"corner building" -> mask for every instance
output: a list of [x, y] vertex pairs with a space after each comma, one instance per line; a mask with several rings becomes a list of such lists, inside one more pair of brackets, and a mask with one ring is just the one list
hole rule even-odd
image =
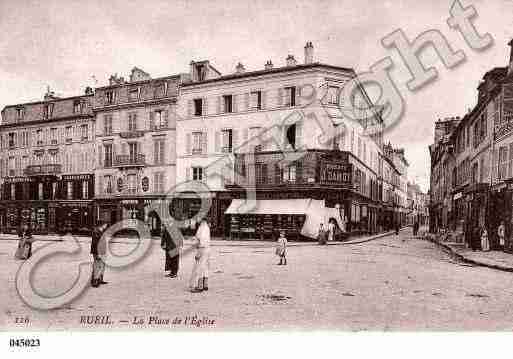
[[2, 123], [0, 127], [0, 170], [2, 202], [0, 206], [0, 226], [3, 233], [14, 233], [22, 223], [28, 223], [36, 234], [56, 233], [90, 233], [94, 222], [93, 212], [95, 151], [94, 140], [94, 119], [92, 109], [92, 90], [88, 88], [85, 95], [61, 99], [48, 89], [43, 101], [7, 106], [2, 110]]
[[[304, 63], [299, 64], [291, 54], [286, 58], [284, 66], [274, 67], [271, 61], [267, 62], [262, 70], [248, 71], [239, 62], [233, 74], [223, 75], [207, 61], [191, 62], [189, 82], [182, 83], [180, 94], [177, 127], [177, 183], [183, 183], [182, 198], [175, 209], [180, 218], [192, 218], [198, 210], [202, 197], [208, 197], [212, 204], [209, 217], [214, 233], [232, 238], [271, 238], [279, 228], [285, 230], [289, 238], [316, 237], [320, 223], [333, 219], [339, 228], [352, 232], [378, 232], [378, 210], [381, 204], [380, 170], [382, 153], [382, 121], [376, 113], [367, 114], [368, 122], [363, 123], [346, 119], [339, 106], [344, 103], [341, 97], [343, 86], [357, 75], [351, 69], [314, 62], [312, 43], [306, 43]], [[187, 190], [186, 185], [192, 181], [202, 182], [209, 189], [200, 193]], [[250, 209], [243, 209], [249, 193], [255, 193], [257, 205]], [[370, 102], [363, 92], [358, 97], [361, 108], [370, 107]], [[193, 229], [195, 224], [192, 220], [188, 229]]]

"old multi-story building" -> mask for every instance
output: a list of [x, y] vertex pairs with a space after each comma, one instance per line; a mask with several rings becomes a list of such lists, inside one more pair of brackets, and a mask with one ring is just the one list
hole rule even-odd
[[[314, 62], [312, 43], [305, 45], [305, 62], [300, 64], [289, 54], [283, 67], [274, 67], [270, 60], [262, 70], [246, 71], [240, 63], [233, 74], [222, 75], [207, 61], [191, 63], [190, 75], [191, 81], [181, 86], [177, 127], [177, 182], [199, 181], [205, 184], [205, 189], [199, 196], [209, 196], [213, 205], [209, 215], [215, 232], [229, 236], [270, 237], [277, 228], [284, 228], [292, 238], [298, 235], [315, 236], [320, 223], [331, 219], [348, 231], [376, 231], [378, 227], [378, 209], [381, 203], [380, 171], [382, 152], [382, 122], [379, 114], [368, 112], [368, 122], [346, 120], [340, 109], [343, 100], [340, 95], [345, 84], [356, 76], [354, 70]], [[197, 211], [199, 204], [198, 194], [191, 190], [189, 199], [184, 186], [184, 198], [178, 209], [182, 216], [190, 218]], [[364, 93], [359, 93], [359, 101], [370, 107], [370, 102]], [[259, 201], [253, 208], [244, 207], [252, 196]]]
[[407, 194], [407, 186], [408, 180], [407, 180], [409, 164], [405, 156], [405, 152], [403, 148], [394, 148], [390, 143], [384, 146], [384, 155], [391, 160], [396, 171], [393, 175], [394, 194], [395, 216], [394, 221], [397, 221], [402, 227], [407, 223], [406, 219], [408, 211]]
[[430, 231], [434, 232], [448, 227], [452, 201], [452, 175], [455, 164], [455, 159], [453, 153], [454, 149], [450, 137], [454, 129], [456, 128], [460, 121], [460, 117], [451, 117], [441, 120], [439, 119], [435, 124], [434, 143], [429, 148], [431, 159], [430, 194], [430, 211], [429, 215], [430, 221], [429, 225]]
[[77, 233], [90, 231], [94, 222], [93, 211], [94, 183], [93, 169], [95, 165], [94, 122], [91, 105], [92, 91], [89, 87], [84, 96], [58, 98], [49, 89], [43, 101], [7, 106], [2, 110], [2, 123], [0, 127], [0, 173], [2, 188], [2, 202], [0, 206], [0, 224], [3, 232], [14, 232], [22, 222], [29, 223], [35, 233], [62, 232], [70, 232]]
[[176, 151], [175, 143], [176, 133], [176, 105], [178, 94], [178, 87], [182, 79], [180, 75], [170, 76], [152, 79], [149, 74], [138, 68], [134, 68], [128, 81], [115, 75], [110, 78], [108, 86], [100, 87], [95, 90], [93, 111], [96, 119], [96, 131], [97, 165], [95, 170], [97, 215], [98, 219], [111, 224], [123, 219], [135, 218], [151, 222], [153, 231], [160, 228], [159, 217], [149, 210], [153, 205], [162, 201], [175, 185]]
[[477, 246], [472, 240], [476, 241], [476, 228], [488, 228], [492, 244], [496, 239], [496, 229], [505, 212], [497, 209], [505, 206], [500, 193], [507, 188], [507, 182], [511, 175], [510, 159], [508, 152], [511, 142], [507, 122], [508, 104], [508, 67], [499, 67], [491, 70], [486, 73], [478, 87], [477, 104], [462, 118], [453, 118], [435, 123], [435, 144], [430, 146], [431, 156], [431, 196], [430, 201], [431, 211], [430, 216], [431, 224], [430, 229], [434, 231], [442, 228], [452, 231], [454, 241], [465, 241], [470, 245]]

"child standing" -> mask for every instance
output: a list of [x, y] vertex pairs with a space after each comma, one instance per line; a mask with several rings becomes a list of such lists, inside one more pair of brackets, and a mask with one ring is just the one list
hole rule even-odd
[[280, 259], [280, 261], [277, 265], [287, 265], [286, 255], [287, 239], [286, 239], [283, 231], [280, 231], [280, 234], [277, 242], [276, 251], [276, 255], [278, 255]]

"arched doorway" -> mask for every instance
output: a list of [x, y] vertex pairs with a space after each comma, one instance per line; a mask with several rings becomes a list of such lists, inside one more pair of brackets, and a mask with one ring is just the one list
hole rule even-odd
[[161, 224], [161, 220], [159, 216], [156, 212], [157, 211], [152, 211], [148, 213], [148, 219], [150, 226], [150, 234], [153, 236], [160, 236]]

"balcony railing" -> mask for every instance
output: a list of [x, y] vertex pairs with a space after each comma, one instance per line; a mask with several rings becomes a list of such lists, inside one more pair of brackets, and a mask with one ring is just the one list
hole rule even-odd
[[26, 167], [24, 173], [27, 176], [52, 175], [56, 175], [61, 173], [62, 171], [62, 166], [59, 164], [46, 164], [44, 165], [31, 165]]
[[[353, 180], [353, 167], [348, 161], [348, 155], [342, 152], [336, 153], [329, 151], [315, 150], [300, 154], [293, 152], [283, 154], [278, 152], [264, 152], [252, 154], [235, 154], [233, 183], [225, 179], [226, 188], [243, 187], [255, 187], [259, 188], [270, 187], [277, 189], [283, 189], [291, 186], [308, 187], [316, 186], [352, 188]], [[291, 163], [283, 165], [282, 163], [287, 161]]]
[[138, 154], [134, 156], [128, 155], [116, 155], [114, 159], [113, 167], [132, 167], [145, 166], [145, 155], [141, 154]]
[[129, 131], [119, 132], [120, 137], [126, 139], [136, 138], [144, 136], [144, 131], [140, 130], [131, 130]]

